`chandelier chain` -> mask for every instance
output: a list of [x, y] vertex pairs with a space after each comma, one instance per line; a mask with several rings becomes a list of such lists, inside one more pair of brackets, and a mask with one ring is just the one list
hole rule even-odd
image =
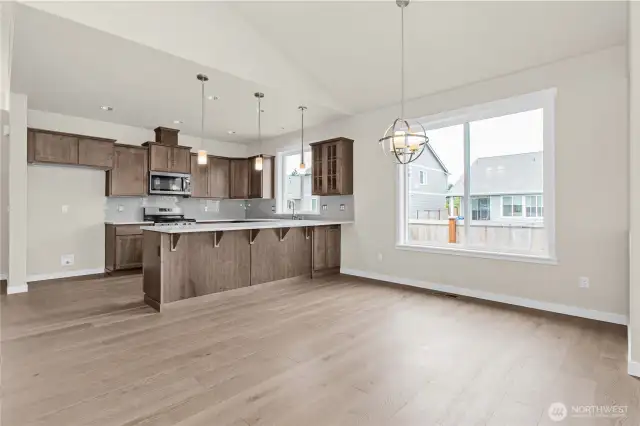
[[405, 58], [404, 35], [404, 7], [400, 7], [401, 13], [401, 113], [400, 117], [403, 118], [405, 117], [404, 113], [405, 97]]

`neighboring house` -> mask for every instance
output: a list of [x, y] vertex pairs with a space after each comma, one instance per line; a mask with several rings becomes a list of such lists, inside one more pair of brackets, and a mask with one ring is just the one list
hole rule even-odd
[[408, 165], [407, 176], [409, 199], [409, 218], [433, 218], [437, 219], [437, 212], [443, 211], [446, 219], [445, 205], [448, 187], [448, 177], [449, 173], [446, 167], [431, 147], [432, 146], [428, 145], [422, 155], [416, 160]]
[[[538, 152], [479, 158], [470, 167], [471, 220], [510, 221], [540, 221], [544, 216], [543, 199], [543, 152]], [[449, 191], [448, 197], [462, 197], [464, 193], [464, 178], [461, 178]]]

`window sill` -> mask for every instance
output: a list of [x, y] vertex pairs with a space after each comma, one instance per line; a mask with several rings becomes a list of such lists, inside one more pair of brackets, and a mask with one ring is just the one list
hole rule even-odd
[[472, 249], [468, 248], [436, 247], [421, 246], [405, 244], [396, 244], [396, 249], [401, 250], [414, 251], [437, 254], [443, 254], [470, 257], [521, 262], [542, 264], [557, 265], [558, 263], [557, 259], [552, 257], [500, 252], [496, 252]]

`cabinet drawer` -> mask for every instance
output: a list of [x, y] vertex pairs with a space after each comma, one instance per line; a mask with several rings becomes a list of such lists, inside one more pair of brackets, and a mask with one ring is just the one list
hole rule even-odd
[[139, 228], [144, 225], [117, 225], [116, 228], [116, 236], [138, 235], [142, 235], [143, 231]]

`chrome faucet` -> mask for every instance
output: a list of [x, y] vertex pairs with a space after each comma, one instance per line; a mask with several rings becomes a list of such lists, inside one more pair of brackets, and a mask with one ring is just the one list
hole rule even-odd
[[292, 215], [291, 219], [294, 220], [302, 220], [303, 218], [302, 216], [298, 215], [296, 215], [295, 210], [295, 201], [293, 200], [288, 200], [288, 208], [292, 210]]

